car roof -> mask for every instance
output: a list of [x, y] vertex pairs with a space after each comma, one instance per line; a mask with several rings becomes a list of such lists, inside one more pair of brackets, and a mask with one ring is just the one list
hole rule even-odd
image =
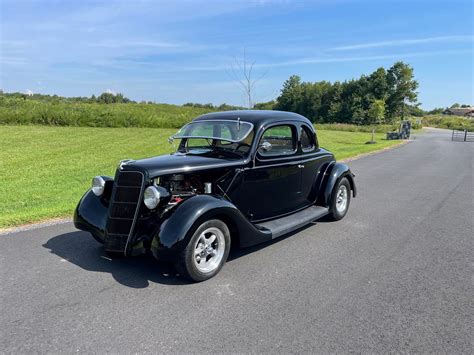
[[214, 112], [202, 115], [193, 120], [194, 121], [221, 120], [238, 120], [250, 122], [257, 128], [263, 125], [283, 121], [298, 121], [312, 126], [311, 122], [305, 117], [297, 113], [272, 110], [237, 110], [233, 111]]

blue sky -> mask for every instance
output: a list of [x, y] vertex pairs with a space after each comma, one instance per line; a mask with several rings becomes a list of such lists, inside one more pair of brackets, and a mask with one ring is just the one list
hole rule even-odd
[[255, 76], [266, 75], [255, 85], [255, 101], [267, 101], [277, 97], [283, 81], [293, 74], [299, 74], [304, 81], [345, 80], [369, 73], [381, 66], [388, 67], [400, 59], [412, 65], [420, 85], [418, 98], [424, 109], [450, 105], [455, 102], [474, 104], [473, 55], [474, 51], [473, 6], [471, 1], [402, 0], [396, 1], [370, 0], [362, 1], [325, 0], [303, 1], [158, 1], [46, 1], [0, 0], [1, 39], [0, 56], [0, 88], [7, 92], [30, 90], [34, 92], [74, 96], [88, 96], [106, 91], [121, 92], [132, 99], [181, 104], [187, 102], [244, 104], [243, 93], [230, 73], [234, 58], [241, 58], [245, 49], [248, 60], [255, 61]]

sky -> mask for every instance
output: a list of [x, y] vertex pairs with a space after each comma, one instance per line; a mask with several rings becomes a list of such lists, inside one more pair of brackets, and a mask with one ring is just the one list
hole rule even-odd
[[411, 65], [419, 84], [419, 101], [424, 109], [449, 106], [454, 103], [474, 104], [474, 49], [473, 6], [472, 1], [402, 0], [336, 0], [290, 1], [252, 0], [116, 1], [64, 0], [60, 1], [0, 0], [0, 89], [6, 92], [30, 92], [68, 96], [89, 96], [107, 91], [119, 92], [132, 99], [178, 104], [190, 102], [245, 105], [245, 96], [234, 75], [236, 61], [242, 62], [244, 52], [248, 63], [254, 63], [254, 79], [259, 78], [252, 96], [257, 103], [277, 98], [284, 81], [294, 74], [299, 75], [303, 81], [342, 81], [369, 74], [380, 66], [387, 68], [399, 59]]

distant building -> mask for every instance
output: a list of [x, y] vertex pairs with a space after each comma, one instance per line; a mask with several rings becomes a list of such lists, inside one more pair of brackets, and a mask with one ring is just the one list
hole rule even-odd
[[454, 115], [468, 117], [474, 117], [474, 107], [460, 107], [456, 108], [451, 108], [447, 109], [442, 113], [445, 114], [450, 115]]

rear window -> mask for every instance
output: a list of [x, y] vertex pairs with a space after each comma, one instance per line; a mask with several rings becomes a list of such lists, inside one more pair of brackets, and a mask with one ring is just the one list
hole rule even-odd
[[313, 150], [315, 147], [314, 140], [314, 136], [307, 127], [303, 126], [302, 128], [301, 126], [301, 147], [304, 152], [308, 152]]

